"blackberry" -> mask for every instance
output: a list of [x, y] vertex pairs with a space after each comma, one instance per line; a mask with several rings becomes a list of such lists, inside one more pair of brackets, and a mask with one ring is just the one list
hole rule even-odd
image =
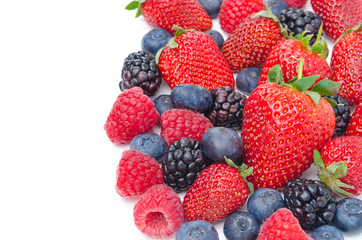
[[335, 95], [331, 97], [327, 96], [323, 96], [334, 100], [335, 103], [336, 101], [337, 106], [333, 107], [333, 109], [335, 116], [335, 127], [334, 132], [332, 138], [341, 137], [339, 136], [344, 136], [345, 131], [350, 120], [351, 116], [350, 105], [347, 100], [346, 100], [342, 97], [338, 95]]
[[208, 166], [210, 161], [202, 154], [200, 147], [200, 143], [194, 139], [190, 138], [183, 137], [168, 147], [164, 156], [162, 159], [162, 166], [164, 183], [171, 187], [171, 188], [177, 192], [188, 190], [196, 179], [199, 173], [203, 170]]
[[294, 216], [298, 219], [301, 226], [304, 230], [311, 230], [320, 226], [324, 225], [331, 224], [334, 218], [337, 202], [335, 198], [332, 193], [325, 184], [317, 180], [314, 180], [299, 178], [288, 182], [284, 191], [284, 198], [285, 206], [293, 212]]
[[310, 31], [305, 35], [312, 34], [313, 36], [310, 41], [310, 45], [313, 45], [315, 43], [318, 33], [320, 27], [322, 23], [322, 18], [314, 12], [306, 11], [301, 10], [303, 9], [295, 8], [288, 8], [290, 9], [280, 11], [278, 18], [282, 26], [287, 28], [288, 35], [292, 34], [296, 35], [305, 31]]
[[213, 99], [213, 104], [211, 108], [205, 115], [210, 121], [214, 126], [220, 126], [234, 129], [235, 130], [240, 130], [242, 125], [243, 111], [247, 97], [238, 92], [234, 91], [230, 86], [226, 86], [219, 88], [214, 88], [211, 92]]
[[139, 52], [134, 52], [128, 55], [124, 62], [122, 70], [122, 80], [119, 84], [121, 91], [137, 86], [142, 88], [145, 94], [149, 96], [153, 96], [159, 88], [161, 84], [162, 78], [161, 74], [155, 60], [154, 56], [144, 51], [137, 51]]

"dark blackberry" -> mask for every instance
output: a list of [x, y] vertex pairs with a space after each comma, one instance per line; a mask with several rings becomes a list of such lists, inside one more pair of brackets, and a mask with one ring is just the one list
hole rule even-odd
[[162, 166], [164, 183], [171, 187], [171, 188], [177, 192], [188, 190], [196, 179], [199, 173], [203, 170], [209, 165], [209, 161], [202, 153], [200, 149], [200, 143], [194, 139], [183, 137], [168, 147], [164, 156], [162, 159]]
[[309, 34], [314, 34], [310, 41], [310, 45], [313, 45], [315, 43], [318, 33], [320, 27], [322, 23], [322, 20], [320, 16], [313, 12], [308, 11], [304, 11], [298, 8], [290, 8], [280, 12], [278, 17], [283, 27], [287, 27], [288, 34], [289, 36], [292, 32], [294, 36], [305, 31], [310, 31], [305, 36]]
[[334, 107], [333, 106], [333, 110], [335, 115], [335, 127], [334, 132], [332, 138], [341, 137], [339, 136], [344, 136], [345, 131], [350, 120], [351, 116], [350, 105], [347, 100], [346, 100], [342, 97], [338, 95], [335, 95], [331, 97], [327, 96], [323, 96], [332, 99], [338, 105]]
[[226, 86], [219, 88], [214, 88], [211, 92], [213, 99], [213, 104], [211, 108], [205, 115], [211, 122], [215, 127], [220, 126], [234, 129], [235, 130], [240, 130], [242, 125], [243, 113], [244, 106], [247, 99], [247, 97], [238, 92], [234, 91], [230, 86]]
[[317, 180], [314, 180], [299, 178], [288, 182], [284, 191], [284, 198], [285, 206], [293, 212], [294, 216], [298, 219], [301, 226], [304, 230], [311, 230], [320, 226], [324, 225], [331, 224], [333, 220], [337, 202], [335, 198], [332, 193], [325, 184]]
[[122, 80], [119, 84], [121, 91], [137, 86], [142, 88], [145, 94], [149, 96], [153, 96], [159, 88], [162, 81], [162, 77], [158, 67], [155, 60], [154, 56], [144, 51], [137, 51], [139, 52], [134, 52], [128, 55], [124, 62], [122, 70]]

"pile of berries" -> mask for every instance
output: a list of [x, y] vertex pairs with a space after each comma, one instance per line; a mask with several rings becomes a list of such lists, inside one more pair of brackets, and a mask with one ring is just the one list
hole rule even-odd
[[[116, 192], [122, 197], [134, 197], [138, 200], [133, 209], [134, 224], [142, 233], [158, 239], [173, 236], [178, 240], [194, 239], [217, 240], [220, 236], [213, 224], [224, 219], [223, 234], [226, 239], [282, 239], [343, 239], [344, 232], [357, 235], [362, 228], [362, 202], [357, 196], [362, 193], [362, 34], [362, 0], [341, 1], [311, 0], [313, 12], [302, 10], [307, 0], [171, 0], [166, 4], [159, 0], [136, 0], [127, 5], [128, 10], [135, 9], [153, 29], [145, 34], [141, 42], [141, 50], [135, 48], [124, 61], [119, 85], [121, 92], [114, 103], [104, 125], [109, 140], [116, 145], [130, 145], [122, 154], [116, 172]], [[303, 178], [303, 173], [312, 165], [319, 170], [314, 179]], [[218, 32], [212, 29], [212, 18], [218, 18], [226, 39]], [[163, 80], [170, 89], [170, 94], [159, 94]], [[333, 48], [329, 50], [323, 35], [336, 41]], [[329, 51], [332, 55], [330, 63], [326, 61]], [[240, 211], [244, 205], [247, 211]]]

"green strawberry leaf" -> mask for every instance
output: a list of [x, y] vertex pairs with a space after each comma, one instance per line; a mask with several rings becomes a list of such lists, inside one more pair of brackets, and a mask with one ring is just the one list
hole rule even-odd
[[306, 94], [311, 97], [311, 98], [315, 103], [317, 106], [318, 106], [320, 102], [321, 96], [319, 93], [311, 91], [305, 91]]
[[125, 7], [126, 10], [132, 10], [137, 9], [136, 16], [135, 16], [136, 18], [140, 16], [142, 13], [142, 3], [143, 3], [147, 0], [134, 0]]
[[165, 48], [166, 47], [161, 47], [163, 48], [160, 48], [157, 52], [155, 56], [155, 60], [158, 66], [159, 63], [159, 60], [163, 51]]
[[341, 86], [342, 82], [336, 82], [325, 79], [324, 79], [320, 81], [310, 90], [316, 92], [323, 96], [333, 96], [337, 94], [338, 93]]
[[315, 75], [311, 76], [305, 77], [298, 79], [292, 83], [292, 86], [296, 88], [299, 91], [304, 91], [310, 88], [316, 81], [319, 77], [319, 75]]
[[362, 29], [362, 23], [359, 23], [359, 25], [353, 28], [349, 29], [340, 35], [340, 36], [335, 42], [335, 44], [342, 38], [346, 35], [353, 31], [357, 31], [361, 29]]
[[267, 78], [267, 82], [273, 82], [277, 83], [278, 86], [280, 86], [285, 83], [284, 82], [283, 73], [280, 65], [275, 65], [269, 70]]
[[314, 160], [314, 165], [315, 165], [323, 169], [325, 169], [325, 165], [321, 156], [318, 150], [314, 150], [313, 154]]
[[336, 107], [337, 105], [337, 103], [332, 99], [325, 97], [326, 98], [322, 97], [333, 107]]

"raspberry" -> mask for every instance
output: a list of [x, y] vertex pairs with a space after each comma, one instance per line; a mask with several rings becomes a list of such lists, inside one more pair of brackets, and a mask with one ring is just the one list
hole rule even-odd
[[163, 137], [167, 144], [170, 145], [174, 142], [184, 137], [192, 138], [200, 142], [202, 137], [207, 130], [213, 127], [210, 121], [205, 117], [199, 113], [194, 112], [190, 110], [182, 109], [172, 109], [163, 113], [160, 119], [161, 127], [161, 131], [160, 135]]
[[113, 143], [124, 144], [130, 141], [139, 134], [144, 133], [152, 129], [158, 122], [159, 115], [154, 107], [153, 101], [144, 94], [142, 89], [138, 87], [133, 87], [133, 88], [126, 90], [118, 96], [106, 121], [104, 128], [109, 138]]
[[158, 164], [157, 160], [156, 160], [141, 152], [136, 150], [125, 150], [122, 154], [117, 170], [117, 180], [116, 189], [119, 195], [123, 197], [128, 196], [142, 195], [150, 187], [156, 184], [163, 184], [163, 177], [162, 170]]
[[134, 220], [137, 227], [143, 233], [156, 238], [164, 238], [169, 236], [176, 232], [182, 224], [184, 220], [184, 213], [180, 197], [169, 187], [160, 183], [159, 185], [155, 185], [148, 189], [141, 197], [134, 207]]

